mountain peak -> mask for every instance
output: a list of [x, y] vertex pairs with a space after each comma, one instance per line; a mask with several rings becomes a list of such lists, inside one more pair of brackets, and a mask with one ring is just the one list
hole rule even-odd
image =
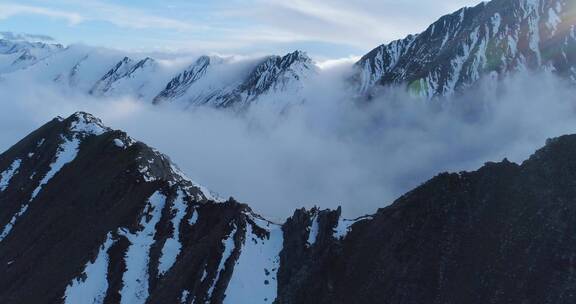
[[111, 129], [105, 126], [100, 119], [87, 112], [78, 111], [64, 120], [69, 123], [71, 131], [91, 135], [100, 135], [106, 132], [112, 131]]
[[[46, 298], [61, 299], [65, 304], [100, 301], [145, 302], [179, 302], [183, 294], [187, 293], [203, 302], [221, 303], [225, 290], [227, 298], [240, 300], [247, 288], [260, 291], [259, 303], [275, 297], [275, 275], [281, 236], [280, 226], [268, 222], [253, 213], [248, 207], [233, 200], [218, 202], [202, 187], [192, 183], [166, 156], [140, 142], [133, 142], [125, 133], [106, 128], [99, 119], [85, 112], [78, 112], [65, 119], [58, 117], [32, 133], [0, 156], [0, 201], [3, 207], [0, 211], [0, 261], [3, 271], [0, 281], [2, 288], [0, 299], [5, 299], [9, 289], [10, 297], [32, 303], [44, 303]], [[29, 273], [29, 259], [36, 261], [33, 273]], [[247, 250], [247, 259], [239, 257], [241, 250]], [[226, 291], [228, 283], [238, 287]], [[29, 293], [29, 286], [34, 286], [37, 292]], [[181, 280], [182, 276], [189, 276], [190, 280]], [[255, 264], [254, 257], [263, 259]], [[251, 282], [245, 278], [259, 278]]]
[[196, 82], [205, 76], [213, 60], [219, 63], [218, 58], [204, 55], [197, 59], [181, 73], [171, 79], [166, 86], [153, 100], [153, 104], [160, 104], [167, 100], [172, 100], [184, 96], [190, 87]]
[[484, 76], [493, 74], [504, 76], [519, 70], [550, 70], [569, 79], [576, 79], [576, 59], [568, 55], [576, 44], [572, 14], [576, 7], [574, 1], [554, 0], [495, 0], [472, 7], [463, 8], [451, 14], [441, 17], [423, 32], [379, 47], [371, 51], [356, 64], [357, 72], [353, 78], [360, 94], [369, 94], [372, 89], [379, 86], [405, 85], [410, 93], [427, 98], [452, 95], [474, 84]]
[[311, 63], [313, 61], [312, 60], [305, 51], [297, 50], [296, 51], [289, 53], [282, 58], [290, 62], [297, 62], [295, 61], [303, 62], [307, 62]]

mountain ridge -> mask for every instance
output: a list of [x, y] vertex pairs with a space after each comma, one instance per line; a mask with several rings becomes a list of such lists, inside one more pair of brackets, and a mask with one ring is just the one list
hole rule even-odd
[[[451, 96], [462, 93], [485, 78], [500, 80], [513, 74], [529, 71], [548, 71], [576, 83], [576, 25], [572, 16], [576, 14], [576, 4], [567, 0], [494, 0], [471, 7], [466, 7], [441, 17], [422, 32], [376, 47], [354, 64], [352, 71], [342, 78], [357, 97], [371, 98], [383, 88], [399, 86], [416, 96], [428, 99]], [[123, 54], [102, 54], [95, 50], [86, 50], [73, 46], [66, 47], [50, 42], [31, 42], [2, 39], [0, 43], [0, 73], [6, 76], [24, 69], [30, 74], [50, 73], [50, 80], [57, 79], [59, 83], [92, 95], [114, 97], [127, 96], [155, 104], [174, 103], [186, 108], [200, 106], [223, 108], [243, 109], [259, 101], [285, 103], [279, 108], [308, 101], [300, 93], [309, 85], [309, 79], [317, 73], [319, 68], [305, 52], [297, 51], [280, 56], [274, 55], [245, 61], [215, 56], [201, 56], [187, 66], [174, 70], [163, 67], [160, 61]], [[147, 63], [147, 68], [136, 69], [137, 73], [115, 76], [114, 68], [127, 67], [122, 58]], [[62, 66], [60, 57], [78, 57], [79, 61]], [[8, 51], [15, 47], [19, 52]]]
[[391, 303], [419, 303], [426, 298], [432, 302], [505, 303], [512, 301], [538, 299], [540, 303], [572, 303], [571, 262], [576, 243], [565, 238], [576, 224], [568, 214], [576, 213], [573, 189], [576, 143], [576, 134], [548, 140], [545, 146], [520, 165], [508, 162], [488, 163], [477, 171], [440, 174], [373, 214], [351, 220], [342, 218], [341, 210], [299, 209], [282, 224], [275, 224], [257, 215], [248, 206], [232, 199], [222, 200], [184, 176], [167, 157], [123, 133], [104, 126], [100, 120], [80, 111], [66, 119], [57, 117], [0, 155], [0, 226], [3, 232], [0, 244], [0, 301], [9, 303], [42, 302], [76, 303], [88, 299], [95, 303], [156, 303], [160, 301], [178, 303], [241, 303], [249, 299], [253, 303], [371, 303], [384, 299]]
[[[178, 69], [150, 57], [141, 58], [120, 52], [104, 51], [94, 48], [73, 45], [66, 47], [61, 45], [41, 42], [13, 41], [0, 38], [0, 73], [5, 77], [16, 75], [37, 79], [47, 84], [51, 83], [67, 90], [79, 91], [97, 97], [130, 97], [155, 104], [172, 103], [180, 105], [185, 108], [192, 106], [210, 106], [218, 108], [244, 108], [257, 101], [263, 95], [285, 95], [301, 90], [302, 82], [315, 72], [316, 67], [311, 58], [301, 51], [297, 51], [281, 56], [273, 55], [260, 58], [240, 60], [215, 56], [201, 56], [188, 66]], [[289, 99], [298, 99], [296, 95]]]
[[359, 95], [368, 94], [377, 87], [398, 85], [405, 86], [412, 94], [428, 98], [452, 95], [476, 83], [483, 77], [502, 77], [514, 71], [546, 69], [554, 71], [558, 74], [574, 81], [576, 77], [574, 73], [576, 62], [573, 55], [576, 43], [572, 16], [576, 10], [574, 2], [561, 0], [495, 0], [488, 2], [483, 2], [474, 7], [467, 7], [442, 17], [431, 25], [422, 33], [379, 46], [360, 59], [355, 65], [357, 72], [351, 79], [357, 86]]

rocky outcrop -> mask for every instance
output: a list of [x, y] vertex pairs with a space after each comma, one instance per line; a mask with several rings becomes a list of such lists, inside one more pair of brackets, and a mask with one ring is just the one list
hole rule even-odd
[[[575, 189], [576, 173], [576, 136], [570, 135], [551, 140], [546, 146], [521, 165], [508, 162], [489, 163], [476, 172], [448, 173], [441, 174], [397, 200], [393, 205], [380, 210], [371, 218], [356, 222], [343, 240], [330, 245], [329, 253], [317, 253], [314, 265], [319, 267], [311, 271], [304, 262], [302, 269], [307, 269], [291, 277], [297, 282], [304, 282], [287, 295], [280, 293], [278, 303], [424, 303], [572, 303], [574, 299], [574, 267], [576, 243], [571, 236], [576, 223], [572, 215], [576, 213]], [[295, 267], [288, 264], [282, 264], [279, 275], [285, 273], [284, 267]], [[301, 217], [297, 212], [293, 221]]]

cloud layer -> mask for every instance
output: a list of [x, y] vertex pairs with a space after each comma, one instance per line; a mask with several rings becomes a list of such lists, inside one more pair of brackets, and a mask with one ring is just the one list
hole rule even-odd
[[171, 107], [154, 107], [128, 99], [97, 100], [81, 95], [63, 94], [53, 87], [24, 85], [20, 83], [0, 82], [3, 97], [0, 103], [0, 149], [4, 150], [31, 131], [56, 115], [66, 116], [81, 109], [99, 116], [111, 127], [121, 129], [167, 154], [192, 178], [225, 196], [232, 196], [253, 206], [255, 210], [270, 218], [281, 219], [289, 215], [297, 207], [318, 205], [324, 208], [333, 208], [342, 204], [346, 216], [353, 217], [372, 212], [392, 202], [395, 198], [440, 172], [476, 169], [487, 161], [498, 161], [506, 157], [517, 162], [524, 160], [548, 138], [576, 131], [575, 91], [553, 75], [544, 74], [517, 76], [502, 82], [497, 87], [490, 81], [460, 97], [443, 100], [425, 101], [405, 95], [402, 90], [389, 89], [373, 102], [357, 104], [353, 101], [341, 79], [349, 64], [335, 64], [323, 69], [304, 94], [309, 102], [279, 115], [265, 105], [273, 102], [264, 100], [250, 112], [240, 115], [206, 109], [187, 111]]

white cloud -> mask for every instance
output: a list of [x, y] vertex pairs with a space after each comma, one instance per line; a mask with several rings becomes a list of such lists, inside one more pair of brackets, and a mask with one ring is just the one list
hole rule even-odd
[[361, 57], [359, 56], [349, 56], [347, 57], [335, 59], [329, 59], [321, 61], [317, 61], [316, 64], [320, 69], [327, 69], [336, 68], [344, 65], [350, 65], [355, 63], [359, 61]]
[[43, 7], [23, 5], [13, 4], [8, 4], [0, 4], [0, 20], [9, 18], [14, 16], [26, 14], [31, 15], [40, 15], [52, 18], [63, 19], [67, 21], [71, 25], [75, 25], [80, 23], [85, 20], [79, 13], [57, 10], [52, 9]]
[[[296, 0], [292, 1], [270, 0], [230, 0], [207, 3], [192, 3], [181, 0], [175, 0], [165, 4], [152, 3], [130, 4], [100, 0], [34, 0], [25, 0], [12, 3], [8, 0], [6, 4], [1, 4], [0, 19], [26, 13], [49, 16], [66, 20], [72, 25], [89, 21], [104, 21], [122, 29], [138, 30], [131, 32], [127, 39], [103, 42], [103, 37], [84, 35], [79, 28], [78, 39], [89, 44], [94, 39], [109, 46], [127, 49], [143, 48], [168, 49], [192, 49], [196, 51], [241, 52], [251, 51], [255, 49], [275, 53], [306, 45], [314, 44], [325, 53], [320, 55], [332, 57], [345, 55], [350, 52], [360, 55], [383, 43], [402, 38], [408, 34], [419, 32], [442, 15], [449, 13], [463, 6], [477, 4], [480, 0], [449, 0], [439, 2], [435, 0], [385, 0], [381, 1], [367, 0], [348, 1], [344, 0]], [[342, 46], [348, 50], [334, 54], [335, 50], [325, 44]], [[47, 33], [58, 36], [59, 32]], [[154, 30], [153, 35], [147, 30]]]
[[386, 0], [382, 1], [362, 0], [353, 1], [339, 0], [318, 0], [314, 1], [300, 0], [289, 1], [275, 0], [255, 0], [257, 5], [249, 11], [241, 12], [271, 27], [302, 34], [311, 39], [334, 43], [349, 44], [364, 48], [371, 48], [383, 43], [402, 38], [408, 34], [421, 32], [430, 24], [443, 15], [465, 6], [479, 4], [480, 0], [456, 0], [437, 2], [439, 1], [410, 0], [404, 1]]
[[69, 25], [75, 25], [89, 21], [104, 21], [120, 27], [136, 29], [165, 29], [182, 31], [205, 30], [207, 26], [202, 26], [174, 19], [147, 13], [141, 10], [119, 5], [115, 5], [102, 2], [89, 0], [80, 2], [75, 1], [71, 2], [65, 0], [60, 3], [70, 3], [69, 7], [74, 7], [75, 11], [62, 10], [50, 8], [50, 4], [46, 4], [42, 6], [13, 4], [8, 3], [0, 4], [0, 19], [5, 19], [19, 15], [26, 14], [40, 15], [52, 18], [64, 19], [68, 21]]
[[148, 13], [141, 10], [124, 6], [110, 4], [98, 1], [82, 1], [79, 5], [85, 13], [87, 19], [94, 20], [99, 20], [108, 22], [118, 26], [136, 29], [146, 29], [150, 28], [157, 29], [169, 29], [181, 31], [205, 30], [207, 26], [202, 26], [170, 18]]
[[224, 111], [204, 109], [189, 111], [167, 107], [155, 107], [128, 99], [95, 99], [82, 95], [61, 94], [53, 88], [21, 82], [17, 83], [0, 82], [0, 91], [7, 92], [0, 104], [0, 150], [7, 148], [29, 132], [57, 115], [68, 115], [75, 111], [84, 110], [99, 116], [110, 126], [121, 129], [167, 154], [192, 178], [225, 196], [232, 196], [253, 206], [256, 211], [275, 219], [282, 219], [298, 207], [317, 205], [326, 208], [342, 205], [347, 216], [371, 213], [439, 172], [475, 169], [487, 161], [497, 161], [507, 157], [514, 161], [521, 161], [543, 144], [546, 138], [576, 131], [574, 88], [565, 87], [562, 81], [549, 75], [522, 76], [503, 81], [501, 90], [486, 89], [472, 90], [461, 98], [427, 103], [407, 96], [401, 91], [390, 90], [370, 103], [356, 107], [341, 81], [350, 63], [335, 64], [320, 70], [318, 77], [309, 81], [309, 88], [303, 92], [309, 100], [307, 104], [278, 116], [262, 107], [238, 117]]

